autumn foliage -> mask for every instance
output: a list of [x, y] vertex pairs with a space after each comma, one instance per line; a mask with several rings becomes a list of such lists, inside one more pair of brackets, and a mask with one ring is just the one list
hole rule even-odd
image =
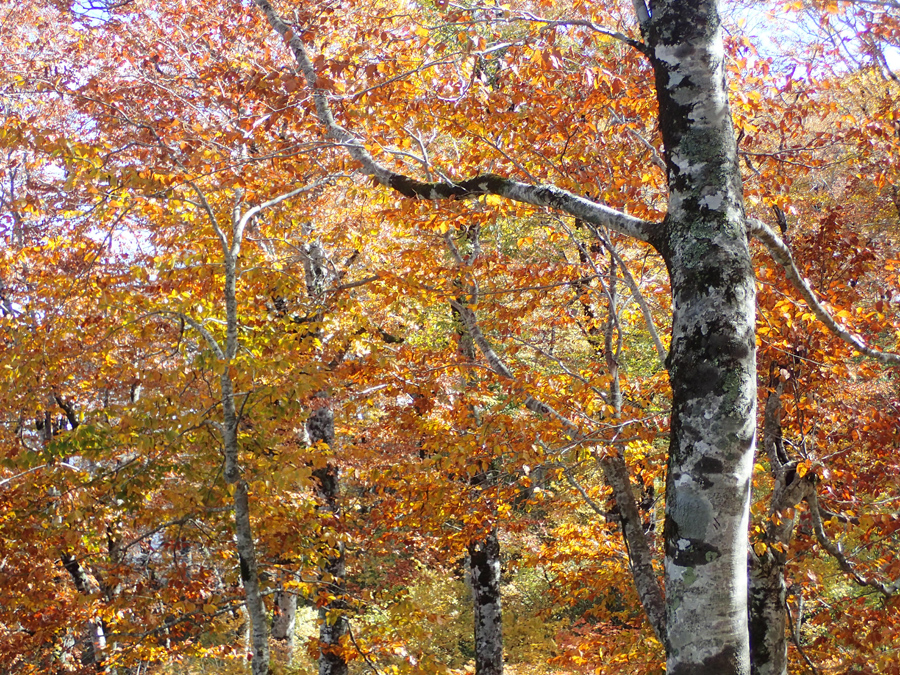
[[[566, 215], [489, 195], [443, 202], [411, 199], [362, 177], [346, 149], [326, 137], [307, 86], [283, 42], [252, 3], [121, 2], [97, 4], [29, 0], [0, 9], [0, 666], [3, 673], [242, 672], [248, 657], [246, 601], [235, 539], [235, 483], [226, 479], [222, 381], [232, 384], [241, 478], [246, 484], [263, 600], [272, 615], [276, 591], [294, 594], [300, 606], [292, 667], [276, 653], [276, 667], [306, 672], [320, 655], [317, 622], [350, 620], [338, 650], [353, 672], [463, 673], [473, 660], [471, 599], [464, 564], [470, 542], [499, 531], [506, 659], [512, 673], [660, 673], [666, 659], [632, 582], [619, 507], [604, 479], [603, 460], [623, 457], [648, 544], [661, 553], [671, 395], [665, 362], [672, 308], [666, 265], [649, 246]], [[453, 182], [486, 172], [559, 187], [649, 221], [665, 217], [667, 189], [651, 70], [631, 41], [639, 39], [631, 2], [400, 3], [347, 1], [320, 4], [281, 2], [278, 10], [307, 44], [335, 116], [382, 163], [421, 180]], [[754, 472], [749, 540], [755, 556], [776, 550], [784, 557], [790, 671], [900, 674], [900, 368], [866, 357], [822, 323], [762, 244], [755, 243], [760, 446]], [[727, 69], [748, 216], [770, 223], [789, 247], [799, 270], [841, 328], [882, 352], [900, 351], [900, 85], [888, 62], [900, 34], [893, 3], [774, 4], [808, 31], [791, 41], [740, 30], [762, 8], [728, 7]], [[778, 477], [764, 449], [764, 410], [774, 395], [783, 463], [814, 486], [814, 495], [791, 508], [796, 521], [788, 544], [772, 540], [770, 505]], [[213, 346], [230, 340], [223, 238], [242, 242], [235, 260], [236, 353], [225, 359]], [[334, 415], [334, 443], [311, 442], [306, 422], [326, 404]], [[328, 507], [320, 483], [329, 468], [339, 470], [339, 508]], [[345, 577], [325, 573], [341, 551], [347, 561]], [[473, 324], [494, 356], [473, 343]], [[249, 212], [242, 232], [229, 228]]]

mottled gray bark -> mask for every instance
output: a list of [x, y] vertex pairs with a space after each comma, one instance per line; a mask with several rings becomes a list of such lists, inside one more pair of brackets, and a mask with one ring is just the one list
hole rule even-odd
[[747, 608], [747, 539], [750, 489], [755, 437], [756, 387], [755, 350], [755, 280], [745, 231], [741, 181], [725, 82], [722, 30], [715, 0], [659, 0], [651, 2], [647, 38], [654, 70], [669, 189], [668, 212], [662, 228], [651, 241], [665, 258], [670, 275], [673, 298], [672, 344], [667, 362], [673, 394], [665, 519], [667, 631], [667, 669], [670, 675], [745, 675], [750, 672]]
[[242, 199], [238, 197], [231, 219], [229, 231], [223, 230], [215, 213], [202, 190], [192, 181], [187, 182], [196, 195], [199, 207], [206, 215], [221, 244], [225, 281], [223, 292], [226, 314], [226, 335], [224, 348], [204, 326], [187, 315], [178, 315], [201, 335], [222, 365], [220, 380], [221, 422], [211, 422], [221, 435], [224, 458], [224, 476], [226, 483], [232, 485], [236, 544], [240, 575], [244, 590], [246, 611], [250, 620], [251, 671], [253, 675], [269, 675], [270, 657], [268, 641], [269, 624], [261, 588], [250, 513], [249, 488], [239, 465], [239, 431], [240, 421], [236, 405], [232, 368], [239, 346], [239, 325], [236, 286], [241, 248], [245, 229], [251, 220], [261, 211], [316, 187], [317, 184], [301, 187], [241, 212], [240, 206]]
[[774, 551], [769, 549], [761, 555], [751, 552], [749, 563], [749, 590], [748, 605], [750, 626], [751, 672], [755, 675], [787, 675], [786, 603], [786, 589], [783, 571], [783, 562], [777, 559]]
[[482, 540], [470, 542], [468, 547], [470, 580], [473, 598], [474, 619], [475, 671], [477, 675], [503, 675], [503, 647], [502, 632], [500, 547], [496, 529], [492, 529]]

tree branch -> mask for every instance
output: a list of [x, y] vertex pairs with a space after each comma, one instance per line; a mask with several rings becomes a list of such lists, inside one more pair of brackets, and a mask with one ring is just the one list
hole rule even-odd
[[364, 174], [371, 176], [380, 184], [391, 188], [409, 198], [433, 200], [463, 199], [492, 194], [522, 203], [555, 209], [594, 224], [604, 226], [648, 243], [658, 225], [626, 214], [550, 185], [534, 185], [516, 181], [493, 174], [484, 174], [458, 182], [424, 182], [394, 172], [376, 161], [360, 139], [337, 123], [324, 90], [317, 86], [318, 77], [306, 47], [295, 30], [282, 20], [269, 0], [253, 0], [265, 15], [270, 25], [285, 41], [290, 48], [299, 69], [311, 91], [317, 118], [324, 127], [329, 138], [345, 147], [350, 156], [360, 164]]
[[231, 257], [236, 259], [239, 255], [245, 227], [252, 218], [262, 211], [301, 194], [329, 184], [334, 177], [330, 177], [323, 180], [317, 181], [304, 187], [298, 188], [273, 198], [263, 203], [251, 208], [241, 216], [235, 226], [231, 252]]
[[749, 234], [762, 243], [776, 262], [784, 269], [787, 278], [801, 295], [808, 306], [816, 316], [831, 332], [861, 353], [887, 365], [900, 365], [900, 354], [884, 351], [867, 346], [861, 337], [852, 334], [837, 323], [818, 299], [809, 284], [801, 275], [786, 244], [772, 229], [758, 219], [750, 218], [747, 222]]
[[810, 511], [817, 540], [822, 547], [837, 561], [840, 568], [849, 575], [857, 585], [872, 588], [886, 597], [893, 597], [900, 589], [900, 580], [889, 583], [885, 583], [880, 581], [862, 576], [844, 553], [840, 543], [832, 542], [825, 533], [817, 497], [816, 490], [812, 489], [807, 497], [810, 507]]

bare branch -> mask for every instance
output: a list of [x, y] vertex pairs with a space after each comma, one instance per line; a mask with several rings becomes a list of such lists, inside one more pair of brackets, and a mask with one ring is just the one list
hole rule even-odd
[[304, 193], [308, 192], [328, 184], [332, 181], [334, 177], [330, 177], [323, 180], [317, 181], [304, 187], [298, 188], [273, 198], [263, 203], [253, 207], [243, 214], [235, 225], [234, 235], [230, 254], [233, 259], [236, 259], [240, 252], [244, 229], [249, 221], [260, 212], [275, 205]]
[[793, 642], [796, 648], [806, 663], [811, 672], [815, 675], [819, 675], [819, 672], [815, 665], [808, 656], [802, 646], [800, 640], [800, 634], [797, 625], [802, 619], [802, 595], [798, 602], [798, 620], [795, 622], [786, 597], [784, 601], [785, 612], [789, 623], [789, 627]]
[[146, 316], [158, 315], [163, 316], [169, 315], [178, 318], [189, 325], [200, 334], [219, 359], [225, 359], [225, 354], [212, 334], [201, 324], [191, 317], [183, 313], [166, 310], [159, 310], [148, 313]]

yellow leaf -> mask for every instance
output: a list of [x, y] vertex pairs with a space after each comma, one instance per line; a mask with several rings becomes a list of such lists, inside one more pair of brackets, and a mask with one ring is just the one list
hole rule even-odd
[[753, 545], [754, 550], [758, 556], [763, 556], [766, 552], [768, 548], [767, 544], [763, 542], [758, 542]]

